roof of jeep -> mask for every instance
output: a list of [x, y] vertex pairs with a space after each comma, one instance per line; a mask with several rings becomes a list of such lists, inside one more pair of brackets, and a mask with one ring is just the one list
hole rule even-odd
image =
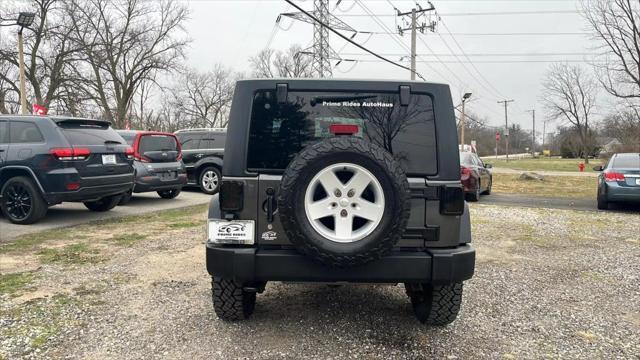
[[236, 81], [239, 83], [262, 82], [291, 83], [302, 84], [300, 83], [309, 84], [325, 85], [328, 83], [345, 84], [345, 83], [369, 85], [378, 84], [391, 84], [426, 85], [448, 86], [447, 84], [432, 82], [428, 82], [412, 80], [373, 79], [344, 78], [338, 79], [332, 78], [330, 79], [324, 78], [253, 78], [249, 79], [244, 79]]

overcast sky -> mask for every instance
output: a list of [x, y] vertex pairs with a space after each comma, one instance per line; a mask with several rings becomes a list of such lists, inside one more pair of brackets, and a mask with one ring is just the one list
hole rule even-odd
[[[509, 108], [509, 118], [527, 129], [531, 129], [531, 115], [524, 110], [536, 108], [540, 127], [545, 114], [538, 101], [541, 87], [540, 83], [550, 63], [528, 61], [555, 60], [571, 60], [582, 61], [592, 56], [594, 43], [588, 36], [585, 22], [577, 11], [579, 2], [571, 0], [467, 0], [433, 0], [433, 4], [442, 18], [435, 31], [419, 35], [439, 58], [432, 56], [422, 41], [418, 41], [418, 54], [425, 54], [418, 62], [417, 69], [427, 80], [451, 84], [455, 104], [464, 92], [472, 92], [474, 97], [467, 108], [483, 117], [488, 117], [491, 125], [504, 125], [504, 109], [496, 102], [504, 97], [516, 100]], [[185, 0], [191, 9], [191, 18], [186, 28], [193, 41], [187, 60], [189, 64], [199, 69], [208, 69], [215, 63], [221, 63], [240, 71], [249, 71], [248, 58], [267, 46], [278, 13], [296, 11], [282, 0]], [[384, 63], [362, 61], [355, 64], [343, 63], [334, 70], [334, 77], [401, 79], [409, 78], [409, 72]], [[330, 7], [332, 14], [359, 31], [387, 31], [370, 16], [353, 16], [366, 14], [366, 10], [352, 0], [343, 0], [336, 9], [337, 0], [331, 0]], [[283, 18], [270, 46], [276, 49], [284, 49], [295, 43], [308, 47], [312, 40], [312, 25]], [[403, 0], [365, 0], [363, 4], [389, 29], [394, 30], [397, 21], [391, 4], [403, 11], [410, 11], [416, 2]], [[367, 35], [359, 34], [354, 40], [361, 43], [366, 41], [365, 46], [396, 61], [407, 51], [388, 34]], [[368, 60], [374, 59], [362, 51], [350, 45], [343, 48], [345, 41], [332, 34], [330, 38], [331, 46], [345, 58]], [[313, 0], [299, 1], [295, 3], [310, 11], [313, 6]], [[554, 33], [554, 35], [487, 35], [511, 33], [542, 33]], [[398, 38], [408, 48], [410, 44], [410, 33]], [[458, 63], [467, 60], [462, 54], [464, 50], [481, 75], [468, 63]], [[557, 11], [559, 13], [517, 14], [517, 12]], [[428, 7], [427, 1], [418, 1], [424, 7]], [[494, 15], [480, 15], [476, 13], [494, 13]], [[454, 34], [455, 42], [447, 30]]]

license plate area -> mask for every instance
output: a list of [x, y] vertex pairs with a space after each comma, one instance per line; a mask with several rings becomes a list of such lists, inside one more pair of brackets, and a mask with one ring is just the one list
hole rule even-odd
[[639, 185], [640, 187], [640, 177], [635, 179], [636, 183], [636, 185]]
[[210, 219], [208, 223], [208, 239], [211, 243], [220, 244], [243, 244], [247, 245], [254, 244], [255, 228], [255, 222], [252, 220], [236, 220], [230, 221], [219, 219]]
[[105, 165], [112, 165], [117, 163], [115, 154], [104, 154], [106, 155], [102, 155], [102, 163]]
[[166, 171], [168, 172], [163, 172], [159, 174], [160, 179], [164, 181], [172, 180], [176, 179], [177, 175], [178, 174], [174, 171]]

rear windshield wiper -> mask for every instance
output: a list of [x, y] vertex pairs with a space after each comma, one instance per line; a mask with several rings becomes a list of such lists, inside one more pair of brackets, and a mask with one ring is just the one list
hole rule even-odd
[[105, 139], [104, 144], [122, 144], [121, 142], [113, 140], [106, 140]]

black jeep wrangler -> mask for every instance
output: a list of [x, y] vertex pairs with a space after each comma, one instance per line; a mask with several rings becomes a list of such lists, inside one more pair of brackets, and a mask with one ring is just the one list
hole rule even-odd
[[455, 119], [449, 86], [419, 82], [269, 79], [239, 81], [236, 86], [227, 134], [228, 138], [220, 192], [210, 202], [206, 251], [207, 270], [212, 277], [213, 309], [222, 320], [237, 320], [249, 317], [255, 309], [256, 293], [263, 292], [267, 281], [404, 283], [416, 316], [423, 324], [444, 325], [453, 321], [461, 308], [462, 281], [472, 278], [476, 252], [471, 245], [469, 214], [461, 184]]

